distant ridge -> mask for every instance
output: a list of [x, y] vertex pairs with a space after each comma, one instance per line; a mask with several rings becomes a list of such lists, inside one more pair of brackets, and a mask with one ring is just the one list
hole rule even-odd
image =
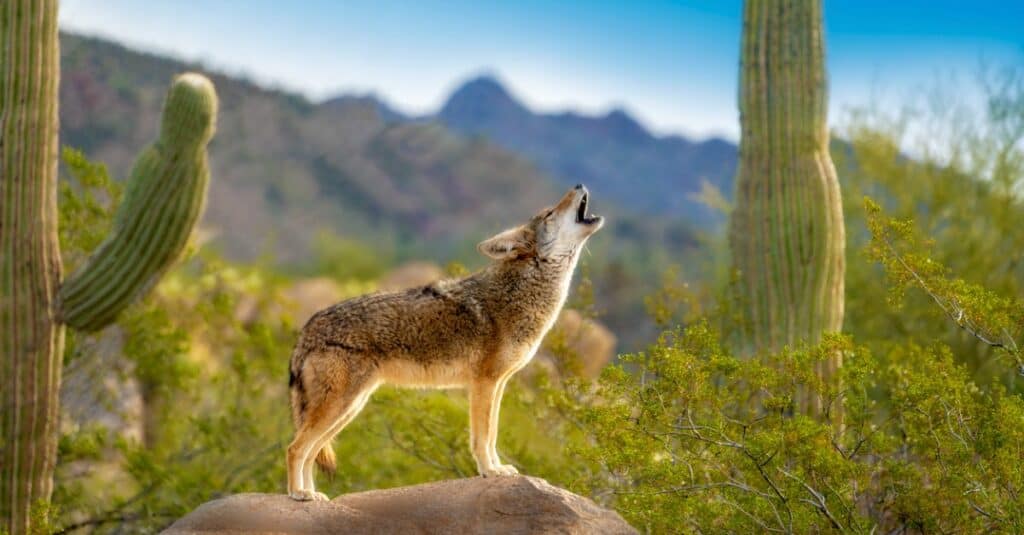
[[437, 114], [415, 117], [398, 112], [374, 95], [357, 96], [343, 95], [325, 101], [321, 106], [333, 106], [342, 103], [362, 103], [376, 108], [382, 120], [389, 123], [438, 121], [453, 131], [469, 137], [483, 138], [534, 163], [561, 186], [583, 182], [604, 193], [610, 194], [627, 208], [682, 220], [703, 227], [712, 227], [722, 222], [722, 216], [694, 199], [705, 180], [730, 198], [738, 155], [735, 143], [719, 138], [694, 141], [678, 135], [656, 136], [624, 109], [615, 108], [602, 115], [586, 115], [575, 112], [535, 113], [520, 101], [494, 75], [483, 75], [469, 79], [454, 90]]
[[174, 75], [190, 69], [207, 73], [216, 85], [221, 104], [216, 136], [210, 146], [212, 180], [203, 226], [215, 235], [213, 243], [232, 259], [250, 260], [270, 252], [277, 262], [294, 265], [312, 258], [318, 236], [323, 230], [412, 256], [445, 259], [488, 232], [523, 219], [554, 199], [561, 189], [527, 160], [487, 142], [468, 140], [436, 123], [412, 122], [371, 96], [346, 96], [315, 104], [298, 95], [263, 88], [253, 83], [161, 56], [137, 52], [105, 40], [64, 33], [61, 37], [61, 143], [82, 149], [91, 158], [107, 163], [114, 178], [126, 177], [136, 153], [157, 133], [160, 109], [166, 88]]
[[371, 94], [365, 95], [343, 95], [330, 98], [320, 103], [319, 107], [325, 109], [338, 109], [350, 106], [364, 106], [371, 107], [375, 109], [379, 118], [386, 123], [408, 122], [414, 119], [409, 116], [397, 111], [375, 95]]
[[[479, 136], [464, 136], [431, 117], [407, 117], [372, 95], [343, 95], [316, 104], [296, 94], [263, 88], [251, 82], [157, 55], [137, 52], [106, 40], [62, 33], [61, 143], [84, 150], [90, 157], [107, 163], [114, 177], [125, 177], [137, 152], [153, 139], [166, 86], [175, 74], [191, 69], [206, 72], [216, 84], [221, 104], [218, 132], [210, 147], [212, 175], [210, 197], [203, 225], [215, 233], [214, 243], [233, 259], [248, 260], [269, 252], [281, 263], [301, 262], [310, 257], [318, 234], [324, 230], [402, 252], [408, 256], [447, 260], [459, 251], [470, 253], [473, 245], [486, 234], [519, 222], [554, 200], [564, 187], [523, 153], [508, 149]], [[603, 215], [612, 215], [606, 236], [628, 228], [630, 243], [660, 249], [692, 244], [692, 235], [684, 222], [627, 209], [609, 190], [593, 186], [597, 207]], [[475, 93], [486, 98], [466, 98], [490, 111], [509, 106], [509, 112], [532, 122], [533, 115], [506, 94], [501, 86], [483, 80]]]
[[693, 199], [705, 179], [730, 198], [737, 159], [737, 146], [718, 137], [695, 143], [681, 136], [655, 136], [623, 109], [615, 109], [602, 116], [589, 116], [571, 112], [548, 114], [534, 113], [521, 103], [494, 76], [486, 75], [468, 80], [453, 92], [437, 115], [438, 120], [453, 130], [469, 136], [479, 136], [530, 159], [562, 184], [586, 183], [601, 191], [609, 193], [630, 209], [683, 218], [702, 226], [718, 223], [721, 217]]

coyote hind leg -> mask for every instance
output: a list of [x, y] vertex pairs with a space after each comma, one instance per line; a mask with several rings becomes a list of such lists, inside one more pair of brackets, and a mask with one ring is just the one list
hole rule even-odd
[[295, 437], [287, 449], [288, 483], [288, 493], [291, 498], [302, 501], [326, 499], [326, 496], [317, 495], [315, 491], [312, 478], [306, 479], [304, 471], [304, 467], [307, 460], [312, 461], [318, 451], [315, 446], [319, 438], [326, 434], [334, 424], [336, 420], [342, 416], [353, 400], [340, 398], [325, 400], [313, 410], [308, 412], [305, 419], [297, 431]]
[[293, 440], [287, 449], [288, 493], [293, 499], [303, 501], [328, 499], [325, 495], [316, 492], [312, 471], [315, 458], [321, 447], [332, 437], [331, 431], [338, 430], [359, 411], [352, 410], [364, 392], [367, 382], [365, 375], [352, 373], [345, 369], [345, 363], [335, 356], [330, 361], [309, 359], [305, 364], [303, 374], [309, 370], [324, 381], [311, 381], [305, 394], [307, 406]]
[[315, 443], [311, 454], [306, 457], [302, 466], [304, 487], [320, 498], [327, 499], [326, 495], [315, 491], [314, 478], [315, 459], [320, 450], [331, 445], [333, 438], [359, 414], [365, 406], [377, 385], [368, 385], [362, 389], [325, 434], [321, 436]]

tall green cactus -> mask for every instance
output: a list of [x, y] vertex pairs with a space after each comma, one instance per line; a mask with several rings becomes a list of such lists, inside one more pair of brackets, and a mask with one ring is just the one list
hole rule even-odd
[[160, 138], [143, 152], [133, 168], [124, 201], [118, 209], [112, 233], [84, 265], [63, 284], [60, 290], [62, 320], [70, 326], [83, 330], [96, 330], [111, 322], [125, 306], [150, 287], [182, 252], [203, 208], [209, 175], [205, 147], [213, 133], [213, 119], [216, 115], [217, 101], [212, 85], [205, 77], [191, 73], [176, 77], [167, 96]]
[[198, 73], [176, 77], [167, 96], [159, 139], [141, 155], [132, 172], [126, 196], [118, 210], [113, 233], [82, 268], [61, 287], [61, 264], [58, 246], [56, 189], [57, 175], [59, 54], [56, 0], [6, 0], [0, 4], [0, 531], [29, 532], [31, 506], [50, 497], [55, 462], [64, 324], [93, 331], [110, 323], [131, 300], [143, 294], [182, 253], [204, 205], [208, 179], [205, 147], [212, 136], [217, 107], [213, 85]]
[[[741, 140], [735, 211], [731, 219], [730, 245], [746, 302], [750, 329], [748, 343], [758, 349], [776, 350], [801, 340], [816, 342], [824, 332], [840, 331], [844, 310], [844, 229], [839, 184], [829, 152], [829, 137], [826, 120], [827, 104], [821, 0], [749, 0], [745, 1], [740, 83]], [[840, 354], [820, 367], [819, 374], [832, 374], [842, 363]]]
[[55, 0], [26, 0], [0, 3], [0, 170], [0, 313], [0, 476], [0, 525], [15, 533], [26, 529], [29, 505], [51, 493], [57, 434], [57, 397], [64, 329], [56, 320], [56, 300], [61, 268], [58, 246], [56, 204], [58, 67], [57, 20], [46, 13], [57, 8]]

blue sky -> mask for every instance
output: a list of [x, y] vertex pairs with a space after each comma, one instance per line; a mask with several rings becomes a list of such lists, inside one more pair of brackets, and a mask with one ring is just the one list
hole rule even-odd
[[[501, 2], [473, 1], [321, 0], [282, 2], [278, 0], [63, 0], [60, 23], [66, 29], [107, 37], [136, 47], [203, 62], [217, 69], [245, 74], [265, 84], [298, 91], [315, 100], [339, 93], [376, 93], [400, 110], [418, 114], [435, 110], [460, 81], [483, 72], [495, 74], [519, 97], [536, 109], [548, 111], [570, 108], [590, 113], [603, 113], [614, 107], [624, 107], [657, 132], [704, 137], [714, 135], [737, 138], [736, 90], [741, 6], [740, 0], [659, 1], [525, 0]], [[958, 0], [825, 0], [826, 45], [831, 87], [831, 121], [841, 121], [844, 110], [880, 99], [893, 105], [913, 99], [918, 90], [951, 73], [970, 78], [982, 62], [1022, 64], [1024, 50], [1024, 1]]]

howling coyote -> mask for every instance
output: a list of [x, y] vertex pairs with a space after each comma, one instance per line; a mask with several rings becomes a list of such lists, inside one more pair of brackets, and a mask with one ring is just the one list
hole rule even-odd
[[505, 385], [511, 376], [529, 362], [563, 306], [580, 251], [586, 240], [604, 224], [600, 216], [588, 216], [588, 190], [578, 184], [553, 207], [541, 211], [525, 224], [502, 232], [478, 245], [479, 251], [495, 261], [486, 268], [462, 279], [446, 280], [399, 292], [373, 294], [344, 301], [315, 314], [305, 325], [292, 355], [290, 365], [291, 408], [297, 432], [287, 451], [288, 493], [295, 500], [327, 500], [314, 486], [313, 463], [330, 472], [336, 468], [331, 439], [358, 414], [376, 388], [383, 383], [425, 388], [465, 388], [469, 389], [471, 450], [481, 476], [516, 475], [514, 466], [502, 464], [496, 452], [498, 412]]

